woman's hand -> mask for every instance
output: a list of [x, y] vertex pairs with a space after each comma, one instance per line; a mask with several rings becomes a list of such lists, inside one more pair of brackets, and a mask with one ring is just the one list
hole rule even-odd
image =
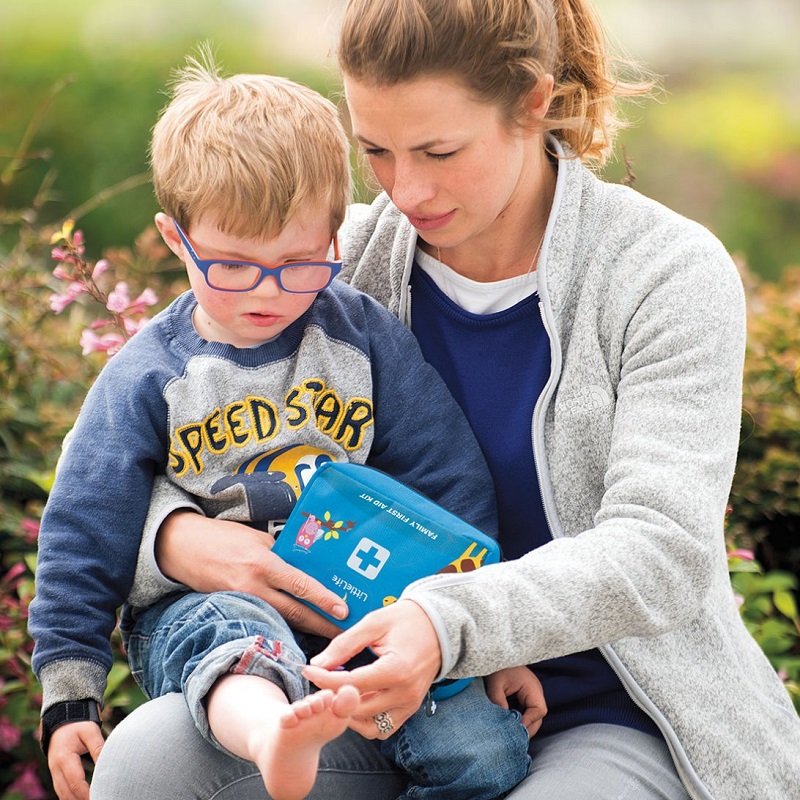
[[515, 696], [518, 704], [523, 709], [521, 721], [528, 731], [530, 739], [540, 728], [547, 709], [541, 683], [532, 671], [526, 665], [501, 670], [490, 675], [484, 679], [487, 695], [491, 701], [503, 708], [509, 709], [508, 697]]
[[[419, 605], [409, 600], [401, 600], [396, 603], [371, 613], [350, 629], [341, 633], [319, 654], [313, 658], [303, 672], [310, 681], [321, 688], [335, 689], [344, 685], [354, 685], [362, 695], [359, 708], [349, 726], [366, 738], [385, 738], [400, 727], [421, 705], [441, 667], [441, 651], [437, 635], [429, 618]], [[379, 658], [372, 664], [349, 671], [332, 671], [369, 646]], [[387, 712], [393, 728], [381, 733], [373, 717]]]
[[188, 510], [172, 512], [162, 523], [156, 539], [155, 552], [158, 565], [165, 575], [199, 592], [236, 591], [258, 596], [271, 604], [291, 626], [299, 630], [332, 638], [341, 631], [338, 627], [295, 598], [303, 598], [338, 619], [345, 619], [349, 609], [337, 595], [323, 587], [320, 583], [272, 553], [273, 537], [242, 523], [210, 518]]

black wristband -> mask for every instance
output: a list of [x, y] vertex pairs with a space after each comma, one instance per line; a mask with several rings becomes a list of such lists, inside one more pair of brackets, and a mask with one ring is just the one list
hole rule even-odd
[[56, 703], [48, 708], [41, 717], [41, 747], [46, 756], [52, 733], [64, 724], [75, 722], [91, 721], [101, 725], [101, 721], [98, 703], [90, 698], [78, 701], [68, 701]]

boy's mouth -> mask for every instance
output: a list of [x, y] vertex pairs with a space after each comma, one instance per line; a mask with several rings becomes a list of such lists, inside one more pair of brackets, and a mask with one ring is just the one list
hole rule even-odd
[[279, 319], [278, 315], [256, 312], [251, 312], [244, 315], [249, 321], [253, 325], [266, 327], [275, 324]]

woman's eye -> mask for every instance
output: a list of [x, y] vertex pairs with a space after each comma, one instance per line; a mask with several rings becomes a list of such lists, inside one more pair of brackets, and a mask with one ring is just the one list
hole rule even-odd
[[380, 157], [386, 153], [385, 149], [379, 148], [362, 148], [363, 154], [367, 157]]
[[459, 151], [453, 151], [445, 153], [427, 153], [428, 157], [434, 160], [445, 160], [450, 158], [455, 155]]

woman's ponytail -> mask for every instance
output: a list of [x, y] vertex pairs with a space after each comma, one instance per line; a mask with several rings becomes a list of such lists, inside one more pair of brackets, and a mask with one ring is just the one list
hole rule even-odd
[[620, 116], [616, 101], [621, 97], [632, 97], [648, 93], [653, 87], [653, 80], [625, 81], [621, 79], [618, 70], [626, 67], [634, 69], [641, 74], [641, 69], [628, 60], [613, 59], [609, 52], [602, 24], [589, 0], [552, 0], [558, 34], [558, 54], [554, 70], [554, 90], [548, 118], [548, 126], [578, 157], [603, 163], [611, 152], [616, 133], [625, 124]]

